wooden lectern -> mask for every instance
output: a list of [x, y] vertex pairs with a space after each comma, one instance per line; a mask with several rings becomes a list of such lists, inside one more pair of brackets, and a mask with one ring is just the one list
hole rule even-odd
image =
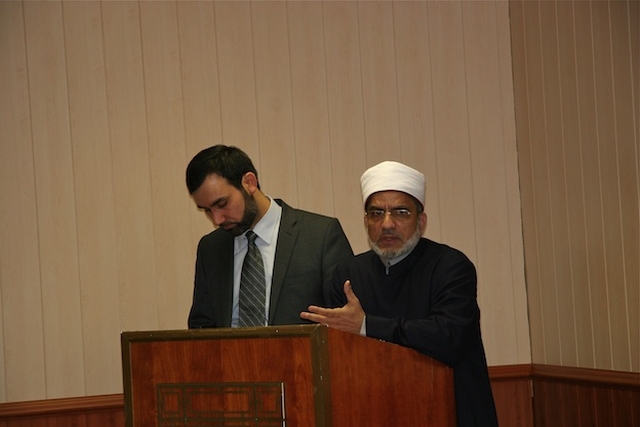
[[276, 427], [410, 427], [429, 426], [446, 427], [455, 425], [455, 413], [452, 369], [409, 348], [339, 331], [322, 325], [294, 325], [278, 327], [207, 329], [177, 331], [125, 332], [121, 335], [126, 426], [131, 427]]

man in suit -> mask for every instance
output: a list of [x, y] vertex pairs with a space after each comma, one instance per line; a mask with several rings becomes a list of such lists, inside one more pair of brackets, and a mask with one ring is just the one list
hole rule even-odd
[[[196, 205], [213, 223], [216, 229], [201, 239], [198, 246], [193, 301], [188, 320], [188, 328], [203, 328], [276, 325], [304, 323], [298, 314], [310, 305], [325, 305], [334, 268], [339, 263], [354, 256], [351, 247], [337, 219], [295, 209], [278, 199], [273, 199], [261, 191], [257, 172], [250, 159], [242, 150], [232, 146], [217, 145], [200, 151], [190, 162], [186, 171], [187, 187]], [[259, 310], [259, 320], [252, 324], [240, 320], [243, 303], [246, 298], [241, 290], [241, 279], [244, 259], [251, 245], [247, 240], [253, 233], [261, 261], [265, 284], [260, 296], [263, 300]]]

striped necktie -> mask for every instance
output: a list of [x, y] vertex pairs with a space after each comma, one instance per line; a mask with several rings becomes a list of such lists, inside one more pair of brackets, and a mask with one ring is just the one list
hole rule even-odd
[[241, 273], [239, 303], [240, 308], [238, 325], [241, 327], [252, 326], [265, 326], [265, 311], [266, 287], [263, 260], [260, 251], [255, 244], [255, 240], [257, 236], [251, 229], [246, 234], [248, 241], [248, 249], [243, 264]]

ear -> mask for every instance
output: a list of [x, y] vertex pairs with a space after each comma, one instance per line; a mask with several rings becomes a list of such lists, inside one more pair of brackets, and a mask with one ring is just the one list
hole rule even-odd
[[254, 193], [258, 188], [258, 181], [256, 175], [252, 172], [248, 172], [246, 173], [245, 173], [242, 179], [242, 185], [249, 194], [253, 195]]
[[419, 225], [421, 231], [421, 235], [423, 235], [426, 229], [427, 225], [427, 215], [425, 212], [421, 212], [418, 217]]

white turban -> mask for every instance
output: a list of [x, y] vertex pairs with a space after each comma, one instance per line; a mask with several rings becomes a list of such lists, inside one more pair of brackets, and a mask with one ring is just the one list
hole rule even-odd
[[385, 161], [366, 170], [361, 177], [361, 184], [363, 203], [366, 204], [367, 200], [372, 193], [383, 191], [400, 191], [408, 194], [416, 198], [424, 207], [425, 195], [425, 179], [423, 174], [416, 170], [399, 162], [391, 161]]

